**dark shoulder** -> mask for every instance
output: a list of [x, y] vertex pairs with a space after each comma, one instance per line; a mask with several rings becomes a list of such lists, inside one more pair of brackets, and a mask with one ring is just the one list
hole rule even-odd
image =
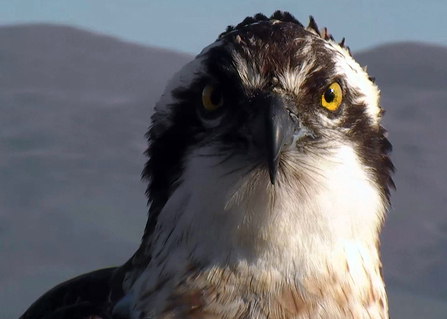
[[110, 303], [110, 295], [112, 286], [112, 282], [119, 268], [114, 267], [99, 270], [76, 277], [60, 284], [51, 289], [34, 302], [19, 319], [52, 319], [61, 318], [68, 319], [95, 318], [95, 316], [105, 319], [111, 317], [107, 314]]

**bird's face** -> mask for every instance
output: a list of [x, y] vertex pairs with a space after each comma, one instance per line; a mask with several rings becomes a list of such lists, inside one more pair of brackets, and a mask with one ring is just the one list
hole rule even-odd
[[[313, 21], [307, 29], [295, 21], [288, 21], [271, 19], [248, 22], [222, 34], [216, 42], [205, 49], [174, 78], [156, 109], [151, 130], [148, 135], [151, 143], [148, 153], [150, 157], [144, 173], [151, 179], [148, 190], [152, 206], [152, 229], [159, 213], [176, 190], [182, 186], [200, 194], [194, 201], [211, 202], [203, 210], [217, 209], [223, 211], [236, 202], [240, 204], [252, 197], [275, 210], [275, 198], [282, 201], [285, 193], [290, 194], [298, 205], [289, 209], [300, 215], [299, 202], [317, 202], [316, 207], [320, 207], [319, 200], [342, 202], [353, 197], [375, 201], [374, 209], [383, 211], [374, 215], [374, 220], [381, 220], [388, 197], [392, 165], [388, 157], [389, 144], [380, 125], [381, 110], [378, 103], [379, 91], [363, 69], [354, 61], [345, 47], [336, 43], [326, 34], [319, 34]], [[253, 212], [250, 218], [243, 217], [236, 225], [255, 219], [264, 213]], [[347, 210], [356, 208], [342, 205]], [[194, 207], [196, 212], [202, 208]]]
[[[197, 144], [210, 147], [218, 153], [228, 156], [243, 154], [268, 172], [271, 183], [275, 184], [278, 170], [282, 171], [284, 163], [281, 159], [286, 156], [302, 156], [306, 154], [321, 155], [338, 144], [365, 145], [367, 140], [356, 141], [356, 134], [366, 139], [379, 134], [379, 122], [378, 90], [367, 76], [349, 56], [347, 52], [307, 30], [286, 23], [253, 25], [221, 37], [220, 43], [199, 55], [201, 65], [192, 84], [187, 88], [178, 90], [174, 95], [181, 101], [190, 106], [191, 121], [188, 127]], [[279, 175], [279, 181], [284, 180], [289, 174], [284, 173]]]

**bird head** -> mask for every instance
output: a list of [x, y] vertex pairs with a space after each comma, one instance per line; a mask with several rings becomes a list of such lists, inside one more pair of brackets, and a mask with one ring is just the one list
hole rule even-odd
[[379, 105], [379, 90], [365, 71], [352, 57], [343, 41], [337, 44], [325, 28], [321, 33], [312, 17], [307, 28], [289, 14], [277, 11], [269, 18], [260, 14], [246, 19], [235, 27], [230, 27], [180, 71], [169, 83], [163, 96], [156, 106], [149, 132], [148, 161], [142, 175], [150, 181], [147, 192], [151, 205], [145, 238], [163, 229], [174, 230], [175, 238], [196, 238], [201, 231], [209, 233], [193, 241], [211, 245], [226, 242], [224, 246], [257, 247], [256, 251], [274, 242], [285, 247], [285, 242], [314, 246], [320, 241], [335, 242], [339, 239], [368, 238], [376, 244], [379, 229], [389, 200], [389, 189], [392, 185], [391, 174], [393, 167], [388, 155], [391, 147], [380, 121], [383, 113]]

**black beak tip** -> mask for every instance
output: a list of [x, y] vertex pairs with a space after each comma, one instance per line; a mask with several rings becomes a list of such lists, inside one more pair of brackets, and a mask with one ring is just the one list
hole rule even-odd
[[278, 158], [269, 163], [269, 171], [270, 181], [272, 185], [275, 185], [277, 173], [278, 163]]
[[270, 176], [270, 181], [272, 185], [275, 185], [276, 177], [276, 169], [271, 170], [273, 169], [271, 169], [269, 172]]

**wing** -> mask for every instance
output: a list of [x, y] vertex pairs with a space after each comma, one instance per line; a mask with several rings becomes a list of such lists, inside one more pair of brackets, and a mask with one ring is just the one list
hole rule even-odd
[[82, 275], [62, 283], [56, 286], [47, 292], [31, 305], [25, 313], [19, 319], [85, 319], [108, 319], [112, 317], [109, 310], [112, 304], [111, 295], [117, 293], [113, 292], [117, 289], [121, 291], [121, 287], [116, 287], [115, 282], [119, 283], [121, 275], [120, 268], [114, 267], [99, 270]]

